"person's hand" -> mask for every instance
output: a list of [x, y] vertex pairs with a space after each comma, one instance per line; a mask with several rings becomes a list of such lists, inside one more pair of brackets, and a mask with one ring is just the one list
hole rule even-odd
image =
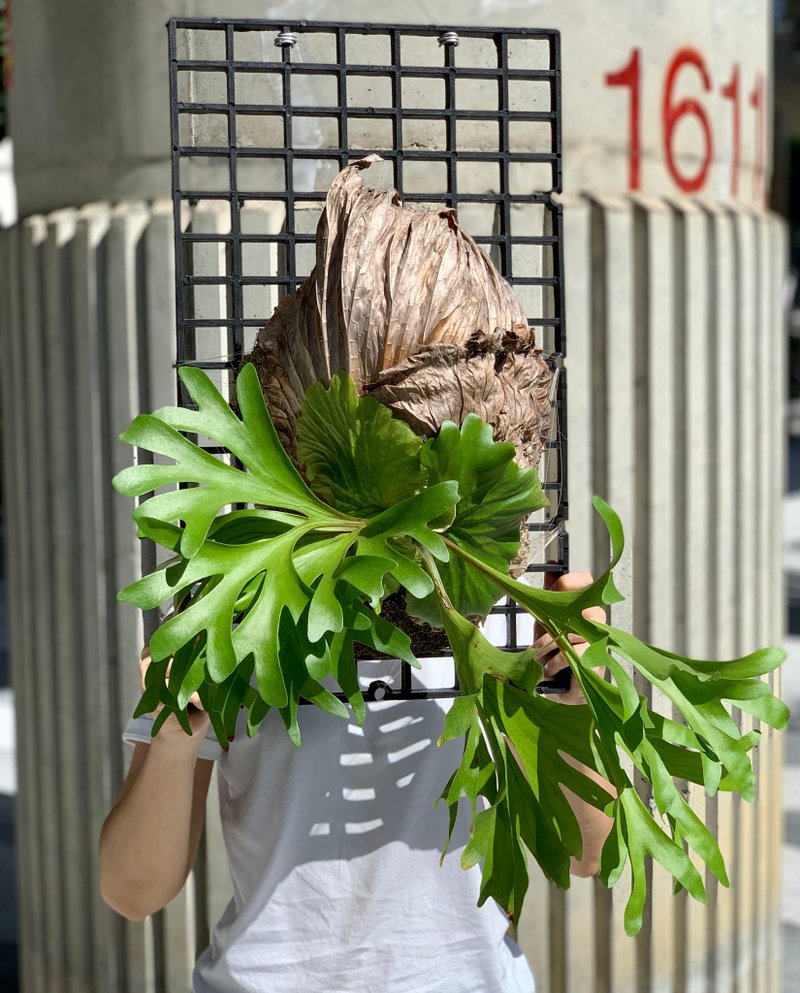
[[[536, 658], [543, 667], [543, 679], [552, 680], [557, 673], [569, 665], [551, 636], [537, 621], [534, 626], [534, 638], [533, 647], [537, 652]], [[573, 591], [589, 585], [594, 580], [589, 572], [568, 572], [557, 577], [552, 573], [545, 573], [544, 588], [555, 591]], [[570, 687], [566, 693], [550, 694], [548, 698], [569, 705], [585, 704], [586, 700], [576, 680], [572, 677]], [[582, 613], [588, 620], [602, 621], [606, 620], [604, 607], [597, 606], [584, 609]], [[571, 634], [567, 637], [579, 656], [588, 649], [588, 643], [578, 635]]]
[[[174, 713], [170, 714], [157, 734], [152, 740], [151, 744], [161, 741], [162, 745], [174, 749], [186, 749], [195, 753], [199, 750], [210, 722], [209, 716], [202, 707], [199, 695], [196, 691], [189, 697], [187, 714], [192, 736], [187, 735]], [[145, 687], [145, 676], [151, 662], [149, 647], [146, 643], [142, 650], [140, 658], [140, 680], [142, 692]], [[164, 708], [160, 703], [153, 713], [154, 717]], [[172, 662], [171, 658], [167, 667], [166, 676], [168, 680]]]

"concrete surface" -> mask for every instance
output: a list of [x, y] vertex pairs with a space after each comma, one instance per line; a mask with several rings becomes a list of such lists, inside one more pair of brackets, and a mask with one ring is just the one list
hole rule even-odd
[[0, 139], [0, 227], [7, 227], [13, 225], [17, 220], [16, 197], [16, 190], [13, 172], [13, 154], [11, 138]]
[[[625, 4], [577, 0], [417, 0], [404, 4], [377, 4], [372, 0], [256, 0], [155, 0], [138, 4], [117, 0], [29, 0], [14, 7], [14, 85], [10, 91], [10, 122], [18, 167], [19, 216], [100, 200], [148, 199], [167, 195], [170, 188], [166, 21], [170, 15], [237, 17], [360, 23], [395, 21], [416, 24], [554, 27], [563, 31], [564, 191], [587, 189], [604, 194], [626, 192], [631, 181], [632, 88], [618, 77], [638, 49], [641, 96], [638, 133], [641, 147], [640, 192], [652, 195], [674, 195], [683, 190], [760, 205], [762, 198], [763, 129], [750, 111], [749, 98], [770, 74], [771, 21], [768, 0], [651, 0]], [[730, 82], [737, 65], [742, 133], [735, 152], [731, 126], [731, 100], [719, 94]], [[460, 64], [491, 65], [496, 55], [464, 39], [457, 50]], [[272, 35], [237, 39], [259, 59], [276, 55]], [[212, 31], [191, 58], [219, 58], [225, 49], [223, 35]], [[417, 45], [417, 62], [440, 57], [435, 34]], [[456, 97], [480, 108], [485, 96], [479, 80]], [[438, 108], [444, 88], [424, 86], [423, 104]], [[536, 65], [537, 51], [521, 48], [515, 64]], [[699, 102], [699, 116], [679, 110], [688, 96]], [[665, 86], [671, 99], [672, 126], [661, 102]], [[293, 61], [321, 61], [301, 47]], [[325, 88], [327, 76], [307, 78], [308, 87]], [[384, 147], [375, 130], [369, 143]], [[372, 56], [368, 62], [385, 65], [386, 58]], [[738, 156], [738, 182], [731, 169]], [[687, 57], [687, 39], [696, 55]]]
[[[790, 628], [785, 645], [789, 654], [783, 672], [784, 697], [793, 714], [786, 734], [783, 790], [785, 837], [783, 848], [783, 872], [782, 917], [784, 948], [784, 968], [783, 993], [797, 993], [797, 978], [800, 973], [800, 604], [790, 599]], [[13, 691], [0, 687], [0, 993], [16, 993], [18, 986], [18, 929], [15, 910], [14, 830], [14, 804], [17, 785], [15, 760]], [[785, 561], [788, 593], [800, 586], [800, 439], [794, 439], [791, 448], [788, 480], [790, 489], [784, 504]], [[4, 653], [7, 642], [3, 580], [0, 575], [0, 656]]]

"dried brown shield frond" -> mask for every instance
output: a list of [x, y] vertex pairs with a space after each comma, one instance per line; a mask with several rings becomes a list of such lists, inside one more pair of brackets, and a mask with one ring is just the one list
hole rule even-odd
[[455, 210], [421, 211], [402, 205], [395, 191], [379, 192], [365, 186], [360, 173], [379, 157], [373, 155], [343, 169], [330, 187], [316, 234], [316, 266], [294, 296], [285, 297], [259, 336], [249, 359], [257, 366], [268, 406], [284, 447], [293, 456], [296, 449], [295, 428], [306, 388], [317, 381], [326, 384], [335, 370], [347, 370], [361, 393], [370, 393], [423, 436], [435, 434], [445, 419], [459, 423], [472, 411], [493, 425], [495, 438], [514, 442], [521, 464], [537, 466], [549, 431], [551, 374], [512, 290], [477, 244], [459, 226]]

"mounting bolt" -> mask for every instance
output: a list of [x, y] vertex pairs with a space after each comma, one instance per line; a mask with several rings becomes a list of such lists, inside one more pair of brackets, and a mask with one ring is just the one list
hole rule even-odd
[[439, 36], [438, 40], [439, 46], [447, 45], [458, 46], [459, 42], [459, 37], [457, 31], [445, 31]]
[[298, 40], [298, 36], [294, 33], [287, 31], [280, 31], [274, 41], [274, 47], [294, 47]]
[[392, 688], [386, 681], [378, 679], [372, 682], [369, 686], [365, 695], [366, 699], [372, 701], [378, 701], [393, 697], [393, 692]]

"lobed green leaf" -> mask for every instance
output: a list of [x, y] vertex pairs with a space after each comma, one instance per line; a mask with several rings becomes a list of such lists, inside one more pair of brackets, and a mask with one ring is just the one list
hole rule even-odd
[[428, 475], [419, 458], [422, 441], [408, 425], [393, 417], [390, 410], [371, 397], [357, 396], [352, 379], [345, 372], [337, 372], [331, 378], [328, 389], [317, 383], [308, 388], [297, 425], [298, 457], [315, 492], [327, 503], [345, 513], [360, 517], [372, 517], [391, 506], [413, 496], [425, 487]]

